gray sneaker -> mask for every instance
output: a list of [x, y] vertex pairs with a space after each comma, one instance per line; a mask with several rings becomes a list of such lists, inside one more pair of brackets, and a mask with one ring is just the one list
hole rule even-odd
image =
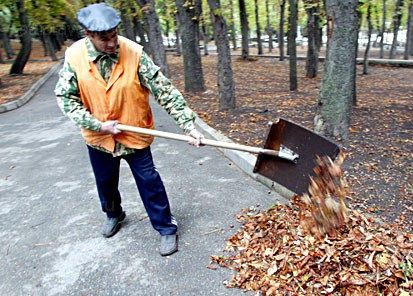
[[173, 235], [169, 235], [161, 236], [160, 253], [163, 256], [167, 256], [172, 254], [178, 251], [178, 241], [177, 234], [171, 234]]
[[107, 238], [108, 238], [116, 234], [119, 230], [121, 226], [121, 222], [125, 219], [126, 215], [125, 212], [122, 212], [120, 216], [116, 218], [107, 218], [103, 225], [102, 230], [102, 235]]

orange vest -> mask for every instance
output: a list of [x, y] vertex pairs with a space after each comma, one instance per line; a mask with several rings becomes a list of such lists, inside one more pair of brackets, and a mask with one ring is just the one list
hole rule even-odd
[[[104, 80], [98, 70], [95, 63], [89, 61], [87, 48], [85, 43], [85, 39], [81, 39], [68, 48], [66, 54], [66, 59], [76, 74], [77, 78], [81, 101], [88, 111], [101, 121], [116, 120], [123, 124], [153, 129], [154, 125], [152, 112], [149, 103], [149, 91], [140, 83], [138, 75], [139, 63], [143, 47], [123, 37], [118, 36], [119, 48], [119, 59], [117, 64], [114, 64], [111, 75], [107, 83]], [[85, 129], [82, 129], [82, 135], [87, 144], [102, 147], [109, 151], [114, 151], [116, 141], [129, 148], [141, 149], [149, 146], [153, 140], [153, 136], [141, 135], [129, 132], [122, 132], [116, 135], [106, 134]]]

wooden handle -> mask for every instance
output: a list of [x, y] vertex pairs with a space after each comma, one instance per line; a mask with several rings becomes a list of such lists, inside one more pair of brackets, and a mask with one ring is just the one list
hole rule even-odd
[[[244, 145], [207, 139], [203, 139], [201, 142], [202, 145], [210, 146], [228, 149], [248, 152], [256, 154], [260, 154], [261, 153], [275, 156], [279, 156], [279, 151]], [[121, 124], [117, 124], [116, 128], [123, 131], [127, 131], [142, 134], [169, 139], [184, 141], [188, 142], [192, 137], [185, 135], [178, 134], [149, 129], [131, 126]]]

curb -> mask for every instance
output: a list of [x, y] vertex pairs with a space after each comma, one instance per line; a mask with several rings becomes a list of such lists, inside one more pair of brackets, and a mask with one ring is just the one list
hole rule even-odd
[[[288, 200], [295, 195], [295, 193], [281, 185], [265, 177], [255, 173], [253, 171], [257, 158], [256, 156], [250, 153], [246, 152], [239, 151], [220, 148], [216, 148], [220, 151], [237, 166], [248, 175], [252, 178], [259, 182], [263, 184], [280, 195], [284, 198]], [[201, 119], [197, 117], [195, 122], [195, 126], [207, 137], [219, 141], [233, 143], [233, 141], [208, 125]]]
[[34, 95], [39, 88], [59, 69], [62, 63], [62, 59], [48, 71], [44, 76], [34, 83], [26, 93], [15, 100], [4, 104], [0, 105], [0, 114], [6, 112], [16, 109], [27, 103]]

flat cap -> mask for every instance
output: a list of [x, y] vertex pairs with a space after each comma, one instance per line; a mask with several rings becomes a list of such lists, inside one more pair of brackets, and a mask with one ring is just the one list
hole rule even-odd
[[117, 11], [105, 3], [100, 3], [96, 4], [91, 4], [86, 7], [79, 10], [77, 14], [77, 18], [80, 23], [86, 30], [96, 32], [102, 32], [111, 30], [117, 27], [121, 21], [119, 14]]

